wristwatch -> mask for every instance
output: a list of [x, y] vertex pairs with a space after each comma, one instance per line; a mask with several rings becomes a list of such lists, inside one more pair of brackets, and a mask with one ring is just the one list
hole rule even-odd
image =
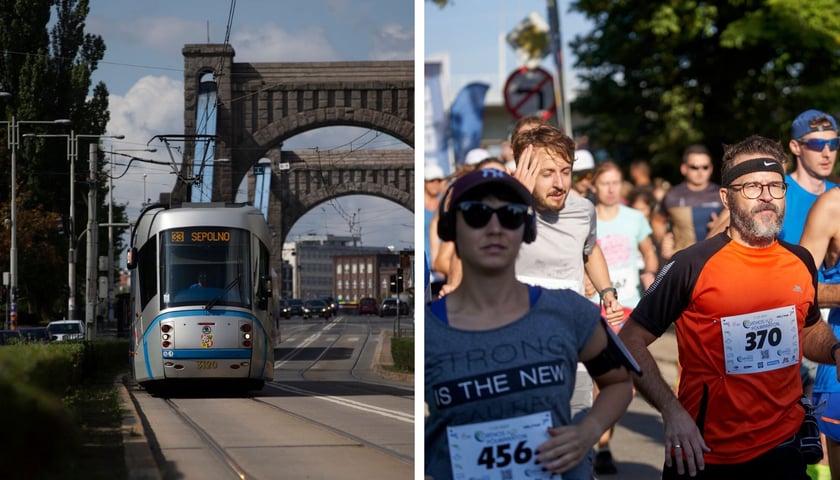
[[831, 349], [830, 354], [832, 361], [836, 362], [835, 353], [836, 355], [837, 350], [840, 349], [840, 342], [838, 342], [833, 345]]
[[[603, 300], [603, 296], [607, 293], [612, 291], [615, 295], [617, 301], [618, 297], [616, 288], [611, 287], [606, 287], [608, 288], [605, 288], [599, 292], [599, 295]], [[840, 343], [838, 343], [838, 347], [840, 347]]]

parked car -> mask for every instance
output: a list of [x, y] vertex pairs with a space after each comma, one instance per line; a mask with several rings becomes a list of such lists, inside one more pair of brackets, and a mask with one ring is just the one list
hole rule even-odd
[[326, 319], [330, 317], [331, 315], [328, 305], [322, 300], [316, 299], [306, 301], [304, 307], [304, 318], [307, 318], [319, 316]]
[[289, 299], [290, 313], [290, 317], [293, 316], [304, 316], [304, 302], [299, 299]]
[[47, 325], [47, 329], [49, 332], [53, 341], [85, 340], [85, 325], [83, 321], [79, 320], [60, 320], [51, 322]]
[[[379, 312], [380, 317], [387, 315], [397, 315], [397, 308], [399, 308], [399, 313], [401, 315], [408, 315], [409, 311], [408, 304], [404, 301], [393, 297], [384, 299], [380, 307]], [[398, 301], [399, 303], [399, 307], [398, 306]]]
[[49, 343], [51, 340], [51, 335], [46, 327], [20, 327], [18, 330], [25, 343]]
[[19, 331], [17, 330], [0, 330], [0, 345], [11, 345], [13, 344], [22, 343], [23, 340]]
[[287, 319], [291, 318], [291, 306], [288, 300], [280, 300], [278, 307], [278, 315], [283, 317]]
[[326, 304], [329, 309], [330, 313], [330, 315], [336, 315], [337, 313], [337, 304], [334, 298], [332, 297], [326, 296], [328, 297], [322, 297], [321, 300]]
[[378, 314], [378, 306], [377, 302], [374, 298], [368, 297], [364, 297], [359, 300], [358, 307], [358, 314], [371, 314], [375, 315]]

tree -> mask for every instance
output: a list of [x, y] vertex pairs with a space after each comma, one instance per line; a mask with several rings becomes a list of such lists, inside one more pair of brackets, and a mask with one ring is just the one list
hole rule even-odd
[[[98, 135], [104, 133], [109, 117], [107, 87], [101, 82], [91, 88], [91, 76], [104, 56], [105, 44], [101, 37], [83, 32], [90, 5], [87, 0], [0, 0], [0, 52], [0, 87], [14, 96], [2, 105], [8, 120], [14, 115], [17, 120], [50, 120], [64, 118], [72, 120], [72, 129], [77, 133]], [[66, 271], [68, 238], [57, 234], [55, 227], [57, 218], [68, 213], [70, 177], [66, 142], [57, 139], [30, 138], [21, 141], [17, 159], [18, 201], [18, 281], [22, 296], [27, 302], [19, 308], [23, 311], [28, 308], [43, 319], [54, 318], [67, 305], [59, 287], [67, 283]], [[101, 188], [104, 183], [101, 160], [95, 185], [89, 185], [88, 150], [83, 142], [79, 149], [76, 165], [76, 234], [81, 233], [87, 220], [85, 199], [88, 188]], [[9, 212], [10, 169], [8, 152], [4, 141], [0, 153], [0, 178], [0, 211]], [[71, 130], [28, 124], [26, 133], [69, 134]], [[0, 249], [0, 265], [9, 265], [9, 248]], [[118, 222], [125, 222], [125, 207], [115, 208]], [[105, 211], [105, 195], [98, 195], [98, 210]], [[84, 248], [76, 263], [84, 266]], [[1, 235], [0, 246], [8, 243], [8, 235]], [[100, 245], [103, 255], [107, 247], [103, 241]]]
[[719, 160], [723, 144], [732, 144], [753, 133], [788, 142], [792, 118], [809, 107], [840, 113], [840, 4], [834, 0], [758, 0], [695, 2], [628, 0], [620, 2], [601, 0], [578, 0], [570, 6], [595, 22], [592, 31], [571, 41], [571, 47], [578, 58], [575, 67], [584, 71], [581, 89], [571, 107], [575, 114], [587, 120], [575, 127], [576, 134], [586, 134], [620, 163], [638, 157], [650, 159], [655, 171], [674, 180], [683, 148], [692, 143], [705, 143]]

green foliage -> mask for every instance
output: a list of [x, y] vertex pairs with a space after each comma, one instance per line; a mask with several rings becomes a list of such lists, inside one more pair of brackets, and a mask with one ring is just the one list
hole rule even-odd
[[[101, 37], [85, 33], [85, 21], [90, 9], [88, 0], [0, 0], [0, 79], [0, 90], [11, 93], [12, 97], [0, 103], [6, 118], [24, 122], [69, 119], [76, 134], [97, 135], [104, 133], [109, 117], [107, 88], [102, 82], [92, 85], [92, 76], [105, 54], [105, 42]], [[21, 138], [17, 155], [18, 268], [20, 292], [19, 311], [32, 313], [42, 321], [54, 320], [66, 313], [67, 298], [58, 293], [67, 282], [68, 236], [56, 233], [55, 218], [68, 213], [70, 183], [67, 138]], [[84, 181], [89, 178], [88, 145], [91, 139], [80, 142], [75, 165], [75, 234], [82, 233], [87, 222], [86, 198], [89, 185]], [[103, 156], [97, 161], [98, 217], [107, 219], [105, 161]], [[69, 135], [72, 129], [53, 125], [23, 124], [20, 133]], [[9, 218], [10, 183], [0, 181], [0, 216]], [[9, 235], [0, 235], [0, 264], [9, 264]], [[10, 155], [5, 141], [0, 148], [0, 172], [10, 172]], [[115, 207], [115, 222], [126, 223], [124, 204]], [[78, 248], [77, 265], [85, 265], [85, 248]], [[101, 241], [97, 255], [106, 255], [107, 242]], [[76, 292], [83, 292], [83, 278], [78, 274]], [[115, 228], [115, 238], [119, 239], [126, 228]], [[75, 304], [85, 305], [79, 297]], [[2, 132], [4, 139], [7, 133], [4, 125]], [[114, 249], [121, 250], [123, 245], [117, 244]]]
[[401, 370], [414, 372], [414, 337], [393, 337], [391, 340], [391, 352], [395, 367]]
[[0, 431], [0, 464], [4, 465], [2, 478], [17, 479], [47, 479], [64, 478], [63, 473], [75, 463], [75, 452], [79, 443], [80, 431], [71, 413], [59, 399], [31, 383], [3, 374], [0, 378], [0, 422], [3, 427]]
[[127, 371], [128, 340], [120, 339], [83, 342], [57, 342], [49, 344], [23, 344], [0, 347], [0, 431], [0, 464], [4, 465], [3, 478], [38, 479], [88, 478], [93, 479], [126, 478], [122, 451], [120, 425], [122, 414], [114, 381], [118, 373]]
[[127, 339], [104, 339], [85, 343], [84, 361], [82, 370], [83, 376], [87, 381], [102, 382], [111, 382], [117, 373], [125, 371], [129, 368], [129, 361], [128, 357], [129, 347], [129, 343]]
[[14, 345], [0, 348], [0, 377], [33, 386], [57, 398], [61, 398], [71, 390], [79, 385], [81, 377], [81, 364], [85, 346], [80, 342], [59, 342], [48, 344], [28, 344]]
[[445, 7], [449, 2], [448, 0], [426, 0], [437, 5], [441, 9]]
[[595, 149], [603, 148], [610, 157], [624, 164], [635, 158], [647, 158], [654, 167], [654, 173], [673, 181], [681, 180], [677, 169], [683, 149], [691, 143], [705, 143], [717, 160], [721, 157], [722, 145], [733, 143], [755, 133], [787, 143], [792, 119], [807, 108], [816, 108], [837, 114], [840, 109], [840, 3], [833, 0], [777, 0], [688, 2], [628, 0], [617, 2], [601, 0], [577, 0], [570, 7], [594, 21], [594, 29], [570, 42], [578, 58], [575, 67], [584, 71], [581, 88], [570, 109], [587, 121], [573, 127], [576, 135], [588, 134]]

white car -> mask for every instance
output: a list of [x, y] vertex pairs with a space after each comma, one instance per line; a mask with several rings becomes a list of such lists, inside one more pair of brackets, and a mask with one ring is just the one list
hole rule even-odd
[[81, 340], [85, 340], [85, 325], [83, 321], [79, 320], [59, 320], [48, 323], [47, 327], [53, 341], [60, 341]]

